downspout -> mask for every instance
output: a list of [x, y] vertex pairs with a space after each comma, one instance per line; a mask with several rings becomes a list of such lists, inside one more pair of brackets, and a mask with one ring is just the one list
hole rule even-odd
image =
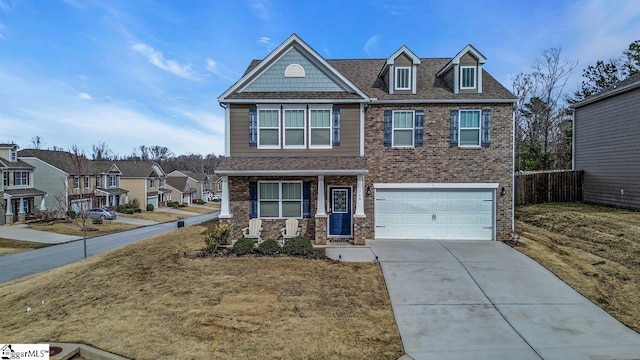
[[220, 102], [219, 103], [220, 107], [221, 107], [226, 110], [225, 111], [225, 157], [229, 157], [230, 155], [230, 117], [227, 104]]
[[516, 195], [515, 182], [515, 138], [516, 135], [515, 132], [516, 127], [515, 124], [515, 111], [512, 111], [512, 171], [511, 175], [512, 189], [511, 193], [512, 197], [511, 201], [512, 207], [512, 211], [511, 218], [512, 222], [511, 227], [512, 228], [511, 235], [511, 240], [516, 240], [517, 242], [517, 237], [515, 231], [515, 199]]

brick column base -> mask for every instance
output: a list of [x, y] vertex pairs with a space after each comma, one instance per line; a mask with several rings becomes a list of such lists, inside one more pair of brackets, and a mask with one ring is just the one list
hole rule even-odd
[[14, 223], [14, 216], [12, 215], [6, 215], [5, 218], [5, 224], [10, 225]]
[[327, 239], [327, 217], [315, 217], [315, 244], [318, 245], [326, 245]]
[[24, 223], [26, 220], [26, 213], [19, 213], [18, 216], [18, 222], [20, 223]]
[[354, 245], [365, 245], [365, 235], [366, 233], [365, 228], [366, 222], [366, 218], [362, 217], [355, 217], [353, 218], [354, 224]]

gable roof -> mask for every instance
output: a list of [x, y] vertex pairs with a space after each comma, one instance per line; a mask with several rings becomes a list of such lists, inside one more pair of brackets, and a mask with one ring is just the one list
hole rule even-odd
[[172, 173], [168, 174], [168, 176], [173, 173], [178, 173], [191, 178], [198, 181], [202, 182], [206, 180], [208, 177], [209, 181], [211, 179], [211, 175], [204, 173], [198, 173], [186, 170], [174, 170]]
[[190, 184], [187, 177], [181, 176], [175, 176], [171, 177], [167, 177], [166, 180], [166, 184], [171, 187], [183, 193], [190, 193], [197, 192], [197, 190], [195, 189], [190, 187]]
[[571, 106], [573, 108], [578, 108], [609, 97], [638, 88], [640, 88], [640, 72], [627, 78], [599, 92], [588, 97], [582, 101]]
[[89, 174], [95, 173], [91, 160], [81, 156], [78, 163], [74, 164], [75, 155], [67, 151], [33, 149], [25, 149], [18, 152], [18, 157], [29, 158], [31, 157], [39, 159], [70, 175]]
[[152, 161], [136, 160], [119, 160], [114, 162], [121, 172], [121, 177], [128, 178], [148, 178], [154, 172], [156, 172], [158, 176], [162, 177], [167, 176], [162, 169], [157, 163]]
[[395, 59], [401, 54], [403, 53], [407, 55], [412, 61], [413, 64], [419, 64], [422, 62], [421, 61], [409, 48], [404, 45], [401, 46], [401, 47], [388, 58], [386, 64], [393, 64]]
[[[418, 58], [405, 45], [397, 50], [392, 57], [383, 59], [324, 59], [294, 34], [263, 60], [253, 60], [240, 80], [219, 97], [219, 101], [243, 102], [278, 103], [286, 102], [323, 103], [331, 99], [334, 103], [338, 99], [347, 102], [367, 101], [372, 103], [451, 102], [470, 102], [485, 103], [494, 102], [512, 103], [516, 101], [515, 96], [486, 71], [482, 69], [482, 93], [463, 93], [455, 94], [452, 89], [440, 75], [446, 69], [458, 63], [466, 53], [471, 53], [482, 65], [486, 60], [483, 54], [470, 44], [465, 46], [454, 58]], [[300, 44], [330, 69], [345, 79], [358, 91], [349, 93], [291, 91], [287, 92], [242, 92], [238, 91], [245, 83], [269, 66], [284, 51], [295, 44]], [[410, 57], [416, 57], [411, 61], [418, 61], [416, 73], [417, 88], [415, 93], [389, 94], [389, 88], [381, 74], [388, 65], [388, 61], [403, 52]]]
[[[238, 81], [217, 98], [219, 102], [225, 102], [231, 99], [242, 99], [245, 92], [241, 90], [257, 78], [279, 59], [291, 49], [296, 48], [309, 58], [316, 66], [323, 69], [328, 76], [335, 82], [340, 84], [344, 91], [340, 92], [333, 91], [324, 93], [327, 99], [340, 98], [349, 95], [351, 99], [359, 99], [364, 101], [368, 100], [366, 94], [364, 93], [347, 78], [341, 73], [335, 69], [326, 60], [294, 33], [261, 61], [252, 65]], [[282, 97], [278, 99], [286, 99], [289, 97]], [[269, 96], [263, 96], [262, 98], [269, 98]], [[236, 96], [230, 97], [231, 93]], [[309, 96], [304, 97], [309, 99]]]
[[35, 169], [35, 167], [19, 159], [17, 161], [13, 162], [10, 161], [2, 157], [0, 157], [0, 168], [11, 169], [24, 169], [31, 170]]

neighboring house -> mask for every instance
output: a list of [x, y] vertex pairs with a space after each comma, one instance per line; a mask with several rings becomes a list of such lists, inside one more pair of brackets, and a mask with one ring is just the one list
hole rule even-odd
[[142, 208], [145, 209], [147, 204], [151, 204], [156, 208], [165, 206], [166, 202], [171, 200], [171, 191], [165, 187], [166, 175], [160, 165], [152, 161], [123, 160], [114, 162], [122, 174], [120, 179], [122, 188], [129, 190], [129, 201], [137, 200]]
[[[196, 192], [193, 197], [193, 199], [200, 199], [207, 202], [207, 195], [213, 191], [212, 186], [212, 175], [207, 174], [203, 173], [197, 173], [185, 170], [175, 170], [168, 174], [167, 173], [167, 178], [174, 177], [187, 177], [192, 187], [195, 188]], [[214, 174], [213, 177], [218, 178]], [[177, 197], [173, 197], [174, 199]]]
[[582, 187], [583, 201], [632, 208], [640, 208], [640, 159], [638, 155], [640, 148], [640, 74], [636, 74], [572, 106], [575, 110], [573, 130], [574, 152], [573, 166], [575, 170], [584, 170], [584, 178]]
[[226, 133], [226, 156], [214, 171], [221, 177], [223, 191], [220, 222], [233, 225], [236, 237], [254, 216], [262, 219], [262, 238], [277, 238], [286, 218], [298, 218], [303, 234], [320, 244], [335, 241], [349, 241], [363, 245], [366, 239], [438, 239], [507, 240], [511, 238], [513, 226], [512, 178], [513, 170], [513, 95], [483, 69], [486, 58], [470, 44], [452, 58], [420, 58], [404, 45], [386, 59], [361, 59], [327, 60], [294, 34], [262, 60], [254, 60], [241, 78], [217, 99], [225, 109]]
[[36, 216], [38, 212], [46, 210], [44, 199], [48, 196], [46, 192], [35, 188], [34, 183], [34, 173], [35, 167], [25, 162], [18, 158], [18, 146], [14, 144], [0, 144], [0, 172], [2, 176], [2, 183], [0, 186], [0, 225], [8, 224], [12, 224], [16, 222], [25, 222], [28, 217], [32, 216]]
[[166, 179], [166, 184], [168, 189], [171, 190], [171, 198], [175, 201], [179, 201], [185, 204], [191, 204], [193, 200], [197, 198], [198, 191], [194, 186], [194, 181], [192, 178], [185, 176], [177, 176], [168, 176]]
[[18, 152], [18, 158], [35, 167], [34, 176], [34, 185], [50, 194], [45, 199], [45, 208], [59, 212], [58, 217], [70, 210], [77, 212], [100, 206], [114, 206], [126, 203], [128, 190], [120, 188], [120, 170], [111, 162], [93, 161], [83, 156], [77, 156], [67, 151], [28, 149]]

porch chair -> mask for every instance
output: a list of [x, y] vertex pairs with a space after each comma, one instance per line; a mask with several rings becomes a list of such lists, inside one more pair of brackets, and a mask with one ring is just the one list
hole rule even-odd
[[255, 240], [258, 244], [262, 242], [261, 236], [261, 232], [263, 229], [261, 224], [262, 220], [257, 218], [249, 219], [249, 226], [242, 229], [244, 238], [251, 238]]
[[298, 225], [298, 220], [294, 218], [288, 218], [285, 223], [285, 227], [281, 229], [282, 242], [283, 246], [287, 239], [293, 238], [299, 236], [300, 236], [301, 230], [301, 229]]

